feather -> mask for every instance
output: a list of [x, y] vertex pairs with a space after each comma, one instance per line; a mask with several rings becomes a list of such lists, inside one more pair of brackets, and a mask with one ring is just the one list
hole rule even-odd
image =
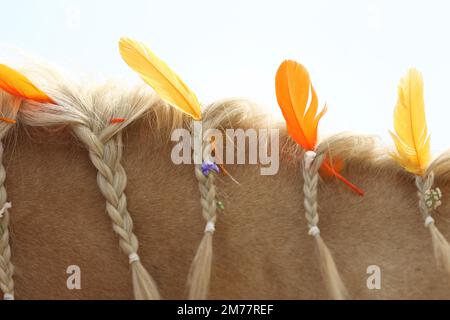
[[[277, 72], [275, 82], [277, 100], [286, 121], [288, 133], [305, 151], [316, 150], [318, 125], [320, 120], [327, 111], [326, 105], [318, 114], [318, 100], [317, 95], [311, 83], [309, 73], [303, 65], [291, 60], [286, 60], [280, 66]], [[339, 161], [334, 165], [326, 158], [321, 168], [321, 174], [334, 176], [344, 183], [354, 191], [360, 195], [365, 193], [338, 173], [342, 167], [342, 163]]]
[[0, 117], [0, 121], [3, 122], [11, 124], [15, 124], [16, 122], [16, 120], [10, 118], [4, 117]]
[[[283, 62], [278, 70], [276, 77], [276, 92], [278, 103], [286, 120], [288, 132], [296, 142], [306, 150], [314, 150], [317, 143], [317, 129], [319, 121], [326, 111], [326, 107], [316, 116], [318, 105], [317, 95], [311, 83], [308, 71], [300, 64], [294, 61], [287, 60]], [[310, 92], [311, 90], [311, 101], [308, 109], [307, 106]]]
[[395, 144], [397, 152], [392, 154], [392, 157], [403, 167], [408, 171], [416, 175], [423, 176], [430, 161], [430, 137], [428, 134], [425, 113], [423, 87], [423, 82], [422, 75], [416, 69], [410, 69], [405, 77], [401, 79], [398, 89], [398, 100], [394, 114], [394, 125], [395, 133], [390, 132]]
[[200, 104], [196, 96], [179, 77], [179, 76], [168, 67], [166, 63], [161, 60], [143, 44], [127, 38], [122, 38], [119, 44], [120, 52], [124, 60], [133, 70], [137, 72], [146, 83], [151, 86], [162, 99], [171, 105], [194, 118], [194, 120], [201, 120], [201, 115]]
[[54, 104], [53, 100], [49, 96], [39, 89], [27, 78], [22, 74], [15, 70], [5, 65], [0, 64], [0, 88], [6, 92], [12, 95], [23, 99], [30, 100], [41, 103], [50, 103]]

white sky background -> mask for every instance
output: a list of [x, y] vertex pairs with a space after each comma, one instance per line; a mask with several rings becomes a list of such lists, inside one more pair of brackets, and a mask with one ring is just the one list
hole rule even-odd
[[274, 77], [279, 64], [286, 58], [298, 60], [308, 68], [322, 104], [328, 102], [329, 111], [320, 124], [321, 135], [346, 131], [351, 131], [382, 136], [387, 144], [392, 144], [387, 132], [391, 129], [399, 79], [413, 66], [422, 71], [425, 81], [426, 112], [434, 151], [440, 152], [450, 148], [449, 134], [450, 102], [448, 97], [450, 66], [450, 1], [440, 1], [343, 1], [229, 0], [225, 1], [201, 0], [178, 1], [160, 0], [17, 0], [1, 2], [0, 43], [3, 48], [16, 47], [66, 70], [80, 74], [87, 73], [101, 79], [117, 77], [138, 83], [139, 79], [122, 61], [118, 53], [117, 42], [121, 36], [128, 36], [144, 42], [173, 68], [197, 94], [204, 104], [223, 98], [244, 97], [260, 103], [262, 108], [279, 113], [274, 91]]

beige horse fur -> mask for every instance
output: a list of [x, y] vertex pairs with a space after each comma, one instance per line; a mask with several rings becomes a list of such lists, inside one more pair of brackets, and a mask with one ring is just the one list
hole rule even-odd
[[[133, 299], [133, 292], [128, 262], [118, 246], [117, 237], [111, 230], [111, 222], [105, 211], [105, 200], [98, 188], [96, 179], [97, 173], [84, 146], [74, 135], [71, 126], [84, 121], [99, 121], [105, 127], [112, 116], [117, 116], [132, 104], [140, 110], [129, 111], [126, 118], [131, 120], [119, 125], [123, 131], [123, 163], [128, 179], [126, 191], [129, 210], [139, 242], [139, 253], [142, 263], [158, 285], [159, 291], [163, 299], [185, 299], [187, 295], [187, 279], [192, 261], [203, 234], [205, 222], [201, 215], [200, 197], [192, 165], [174, 165], [171, 160], [170, 132], [177, 127], [189, 127], [189, 120], [161, 102], [147, 88], [125, 89], [109, 85], [89, 90], [63, 85], [49, 75], [44, 90], [62, 104], [71, 97], [88, 101], [89, 110], [65, 108], [61, 109], [25, 104], [18, 115], [18, 124], [4, 140], [5, 153], [3, 159], [7, 174], [6, 179], [8, 198], [13, 204], [10, 214], [12, 261], [15, 267], [15, 295], [17, 299]], [[227, 165], [227, 169], [240, 185], [222, 175], [216, 181], [218, 196], [225, 204], [225, 211], [218, 214], [213, 246], [214, 250], [209, 299], [329, 299], [320, 271], [314, 240], [308, 235], [303, 206], [302, 153], [288, 137], [281, 123], [274, 124], [247, 102], [235, 100], [220, 102], [209, 107], [204, 117], [215, 128], [258, 128], [277, 127], [281, 129], [281, 161], [279, 173], [273, 176], [262, 176], [258, 165]], [[333, 156], [345, 160], [346, 166], [342, 174], [366, 191], [365, 197], [358, 197], [337, 181], [329, 179], [319, 181], [318, 199], [321, 235], [326, 241], [351, 299], [450, 299], [450, 282], [446, 274], [436, 266], [430, 235], [419, 213], [414, 177], [397, 166], [374, 138], [347, 134], [341, 134], [322, 141], [320, 148]], [[443, 236], [450, 237], [450, 154], [444, 153], [431, 165], [435, 174], [435, 185], [443, 191], [443, 204], [434, 217]], [[77, 264], [81, 269], [81, 290], [68, 290], [66, 268]], [[381, 267], [381, 290], [367, 289], [367, 268], [372, 265]]]

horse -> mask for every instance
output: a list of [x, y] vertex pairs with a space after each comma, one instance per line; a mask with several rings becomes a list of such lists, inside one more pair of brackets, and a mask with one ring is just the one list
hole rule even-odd
[[[188, 278], [195, 253], [203, 235], [205, 221], [201, 215], [202, 207], [193, 165], [175, 165], [171, 160], [173, 145], [171, 134], [175, 128], [193, 129], [188, 118], [169, 107], [145, 86], [128, 87], [122, 84], [73, 83], [51, 70], [35, 71], [36, 82], [59, 104], [52, 106], [17, 100], [6, 94], [1, 94], [0, 106], [3, 113], [16, 119], [18, 123], [2, 130], [4, 147], [2, 176], [6, 176], [4, 187], [12, 204], [0, 244], [2, 285], [10, 289], [12, 280], [16, 299], [132, 299], [136, 292], [134, 270], [130, 281], [130, 267], [122, 252], [139, 254], [138, 259], [151, 286], [138, 289], [151, 292], [154, 298], [183, 299], [187, 297]], [[228, 174], [219, 174], [215, 180], [217, 196], [225, 206], [217, 215], [208, 299], [330, 299], [317, 257], [317, 249], [307, 231], [303, 201], [302, 150], [291, 140], [282, 123], [275, 121], [248, 100], [230, 99], [208, 105], [204, 112], [204, 125], [224, 131], [228, 129], [279, 129], [279, 172], [274, 175], [261, 175], [261, 165], [224, 164]], [[366, 191], [364, 197], [357, 197], [335, 179], [324, 178], [319, 181], [318, 198], [321, 231], [347, 289], [349, 299], [450, 299], [448, 276], [435, 263], [430, 237], [419, 214], [414, 179], [389, 157], [389, 151], [376, 137], [342, 133], [322, 139], [319, 148], [330, 157], [340, 159], [346, 164], [342, 174]], [[450, 152], [445, 152], [434, 160], [431, 166], [444, 197], [435, 219], [443, 235], [450, 235], [449, 213], [450, 205], [444, 198], [450, 191]], [[80, 288], [72, 290], [67, 287], [68, 266], [78, 266], [80, 271]], [[378, 266], [381, 277], [381, 287], [374, 289], [368, 286], [370, 266]], [[112, 123], [114, 117], [122, 117], [124, 122]], [[124, 215], [114, 216], [113, 210], [123, 211]], [[120, 197], [111, 196], [118, 188]], [[112, 189], [106, 181], [110, 174]]]

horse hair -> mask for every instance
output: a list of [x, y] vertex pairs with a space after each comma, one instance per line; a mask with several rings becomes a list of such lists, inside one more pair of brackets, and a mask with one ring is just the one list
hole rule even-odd
[[[3, 162], [3, 151], [4, 153], [3, 139], [7, 134], [13, 125], [11, 123], [1, 122], [0, 125], [0, 208], [5, 208], [2, 219], [0, 217], [0, 288], [4, 295], [4, 299], [14, 300], [14, 282], [13, 278], [14, 270], [14, 266], [11, 261], [11, 249], [9, 241], [10, 236], [9, 229], [10, 214], [8, 209], [4, 207], [8, 199], [5, 185], [6, 175], [6, 171]], [[0, 93], [1, 109], [2, 115], [11, 119], [15, 119], [21, 103], [19, 99], [9, 97], [5, 94]]]
[[[127, 208], [125, 192], [127, 176], [121, 162], [123, 149], [122, 142], [122, 134], [129, 125], [139, 119], [147, 118], [154, 134], [159, 135], [155, 140], [162, 144], [167, 144], [172, 128], [187, 127], [188, 118], [165, 104], [145, 86], [130, 89], [120, 85], [109, 84], [96, 87], [89, 83], [86, 87], [81, 85], [75, 85], [51, 69], [36, 66], [30, 76], [34, 83], [49, 95], [58, 105], [43, 105], [30, 102], [23, 103], [19, 111], [19, 101], [3, 94], [0, 97], [2, 111], [4, 115], [14, 119], [17, 113], [18, 122], [27, 127], [70, 127], [77, 138], [87, 147], [91, 161], [97, 170], [97, 184], [106, 201], [106, 210], [113, 223], [113, 230], [119, 237], [119, 243], [122, 250], [130, 259], [135, 299], [160, 299], [155, 282], [136, 256], [139, 246], [137, 237], [133, 232], [133, 220]], [[209, 106], [204, 113], [204, 122], [211, 128], [270, 126], [280, 128], [284, 142], [282, 156], [287, 158], [300, 168], [302, 151], [288, 136], [283, 124], [256, 110], [255, 105], [244, 100], [233, 99], [220, 101]], [[349, 167], [359, 164], [374, 167], [378, 170], [389, 168], [402, 173], [408, 179], [412, 178], [389, 157], [390, 150], [379, 145], [374, 137], [343, 133], [323, 139], [316, 151], [320, 158], [324, 154], [328, 158], [336, 157], [347, 163]], [[203, 299], [207, 297], [212, 265], [212, 232], [206, 232], [194, 258], [188, 278], [189, 290], [189, 299]], [[7, 209], [1, 222], [3, 233], [0, 239], [0, 286], [3, 292], [14, 295], [13, 268], [11, 261], [8, 226], [10, 216]], [[316, 236], [323, 271], [333, 298], [344, 298], [345, 288], [340, 278], [330, 252], [321, 238]], [[216, 220], [216, 210], [214, 176], [205, 177], [201, 172], [201, 167], [195, 166], [195, 174], [199, 184], [203, 216], [207, 222]], [[316, 196], [319, 178], [316, 171], [315, 174], [305, 173], [305, 189], [309, 187], [310, 197], [305, 197], [305, 202], [311, 205], [310, 209], [305, 205], [307, 219], [311, 226], [316, 226], [318, 222]], [[437, 181], [450, 178], [450, 152], [445, 152], [431, 163], [428, 170], [434, 172]], [[0, 207], [6, 202], [5, 175], [5, 168], [0, 165]], [[435, 249], [443, 237], [433, 224], [430, 228]], [[12, 125], [0, 123], [0, 142]], [[436, 252], [447, 252], [446, 260], [450, 262], [448, 244]], [[111, 123], [112, 118], [122, 118], [126, 121], [119, 123]], [[0, 160], [3, 149], [0, 144]], [[314, 165], [321, 163], [319, 158]]]
[[330, 251], [321, 237], [318, 227], [319, 220], [317, 198], [317, 188], [319, 177], [318, 171], [324, 160], [324, 154], [318, 154], [313, 161], [309, 168], [306, 164], [306, 153], [305, 156], [305, 161], [303, 165], [304, 189], [304, 202], [305, 214], [310, 232], [315, 229], [314, 233], [309, 234], [315, 238], [319, 255], [319, 262], [324, 279], [330, 295], [333, 299], [340, 300], [344, 299], [347, 295], [347, 291], [337, 269], [336, 265]]

